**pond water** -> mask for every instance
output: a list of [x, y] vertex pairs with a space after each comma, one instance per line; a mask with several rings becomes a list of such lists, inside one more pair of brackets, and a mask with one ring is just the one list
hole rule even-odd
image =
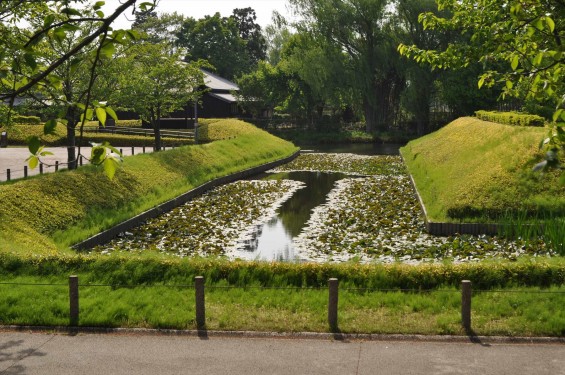
[[[277, 209], [276, 214], [265, 223], [257, 227], [255, 232], [248, 237], [242, 249], [236, 252], [236, 257], [244, 259], [252, 259], [274, 261], [288, 261], [299, 260], [296, 255], [293, 241], [301, 232], [310, 218], [314, 208], [326, 203], [328, 194], [334, 187], [336, 182], [349, 176], [342, 173], [310, 172], [306, 171], [295, 171], [297, 172], [267, 173], [254, 177], [254, 179], [273, 180], [287, 179], [304, 182], [306, 187], [297, 191]], [[400, 144], [379, 144], [363, 143], [361, 144], [326, 145], [302, 146], [303, 152], [342, 153], [348, 153], [362, 155], [398, 155]]]
[[267, 173], [255, 177], [254, 179], [273, 180], [280, 180], [285, 179], [303, 182], [307, 186], [298, 190], [276, 210], [276, 214], [264, 224], [257, 227], [255, 232], [245, 242], [242, 250], [238, 251], [237, 257], [245, 259], [275, 260], [280, 261], [296, 259], [294, 250], [293, 239], [299, 235], [309, 219], [314, 208], [326, 202], [327, 195], [334, 187], [336, 182], [348, 176], [341, 173], [333, 173], [298, 171], [297, 172]]

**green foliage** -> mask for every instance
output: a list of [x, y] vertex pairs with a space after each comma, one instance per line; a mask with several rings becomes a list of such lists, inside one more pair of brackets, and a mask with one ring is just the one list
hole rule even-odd
[[139, 115], [142, 120], [149, 122], [155, 131], [155, 150], [161, 150], [160, 119], [174, 111], [183, 108], [188, 102], [196, 100], [201, 94], [198, 88], [203, 86], [203, 74], [200, 69], [201, 63], [181, 63], [179, 52], [171, 53], [167, 44], [159, 44], [141, 43], [132, 46], [127, 50], [127, 54], [122, 58], [116, 61], [120, 72], [115, 79], [119, 81], [119, 89], [112, 98], [124, 107], [133, 109]]
[[185, 49], [189, 53], [185, 58], [186, 61], [192, 61], [205, 60], [215, 68], [217, 74], [228, 79], [233, 79], [238, 76], [251, 70], [253, 66], [252, 61], [258, 57], [249, 55], [250, 44], [240, 36], [240, 26], [244, 26], [241, 18], [227, 17], [221, 17], [219, 12], [211, 16], [207, 16], [198, 20], [191, 18], [186, 19], [177, 35], [177, 45]]
[[15, 124], [23, 124], [38, 125], [42, 123], [40, 118], [36, 116], [12, 115], [12, 122]]
[[536, 158], [540, 158], [540, 152], [536, 146], [536, 142], [545, 132], [545, 128], [533, 127], [519, 127], [496, 124], [472, 118], [460, 118], [436, 132], [408, 143], [401, 151], [408, 168], [414, 179], [426, 207], [429, 219], [433, 221], [450, 221], [470, 220], [474, 221], [495, 220], [508, 211], [549, 212], [565, 215], [565, 187], [558, 184], [559, 175], [557, 171], [549, 171], [542, 178], [547, 182], [541, 183], [540, 176], [531, 171]]
[[179, 258], [156, 255], [145, 256], [121, 255], [49, 255], [0, 253], [0, 272], [6, 276], [31, 276], [54, 277], [77, 273], [85, 283], [104, 283], [120, 285], [149, 285], [173, 283], [190, 284], [196, 276], [204, 276], [208, 285], [229, 285], [242, 287], [253, 285], [267, 287], [326, 287], [329, 278], [337, 277], [343, 287], [378, 289], [431, 289], [447, 287], [458, 287], [463, 279], [471, 280], [476, 289], [493, 289], [503, 287], [546, 287], [562, 285], [565, 281], [565, 263], [560, 259], [530, 259], [518, 262], [490, 262], [455, 264], [424, 264], [416, 266], [401, 264], [381, 265], [300, 263], [230, 261], [210, 258]]
[[[336, 51], [343, 52], [341, 58], [328, 61], [329, 65], [341, 63], [338, 75], [332, 73], [326, 84], [333, 86], [333, 81], [342, 79], [360, 100], [363, 106], [367, 132], [384, 131], [394, 122], [394, 113], [398, 109], [400, 89], [405, 82], [400, 71], [399, 56], [395, 51], [396, 43], [391, 24], [390, 10], [392, 3], [387, 0], [370, 1], [364, 0], [345, 1], [319, 0], [291, 0], [290, 3], [303, 18], [304, 29], [311, 30], [314, 40], [320, 41], [319, 46], [328, 47], [326, 51], [334, 51], [326, 56], [335, 56]], [[305, 56], [310, 58], [316, 55], [305, 51]]]
[[495, 122], [501, 124], [520, 126], [534, 126], [541, 127], [545, 125], [545, 120], [541, 116], [520, 113], [512, 112], [497, 112], [480, 110], [475, 112], [477, 118], [486, 121]]
[[541, 237], [545, 243], [553, 248], [560, 256], [565, 256], [565, 216], [559, 217], [552, 213], [535, 213], [532, 215], [526, 212], [520, 212], [518, 213], [509, 213], [501, 216], [499, 220], [500, 225], [499, 234], [503, 237], [513, 239], [520, 239], [527, 243], [539, 242]]
[[[132, 127], [130, 128], [142, 127], [142, 122], [139, 118], [139, 120], [123, 120], [117, 119], [119, 120], [115, 121], [115, 125], [118, 127]], [[99, 122], [97, 121], [87, 121], [85, 124], [86, 127], [97, 127], [99, 126]]]
[[27, 140], [31, 137], [38, 137], [43, 145], [50, 146], [61, 146], [65, 144], [67, 131], [65, 125], [58, 123], [52, 132], [46, 135], [42, 126], [28, 125], [15, 125], [11, 127], [9, 137], [10, 144], [15, 145], [27, 145]]

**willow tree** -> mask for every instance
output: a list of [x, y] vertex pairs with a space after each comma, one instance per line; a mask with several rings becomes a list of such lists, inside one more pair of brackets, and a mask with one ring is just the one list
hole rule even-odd
[[399, 102], [399, 97], [405, 82], [401, 72], [397, 69], [399, 57], [396, 51], [396, 44], [393, 30], [389, 22], [392, 18], [390, 13], [392, 1], [388, 0], [289, 0], [304, 21], [300, 25], [319, 38], [324, 38], [325, 43], [343, 51], [349, 58], [343, 66], [343, 74], [347, 74], [350, 80], [348, 84], [352, 89], [357, 90], [362, 98], [367, 132], [386, 131], [394, 121]]

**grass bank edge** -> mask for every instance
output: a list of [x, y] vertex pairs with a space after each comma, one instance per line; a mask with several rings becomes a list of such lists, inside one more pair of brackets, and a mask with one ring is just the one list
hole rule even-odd
[[138, 155], [125, 158], [123, 166], [112, 182], [93, 166], [85, 166], [76, 171], [44, 175], [38, 178], [0, 185], [0, 201], [7, 202], [0, 207], [0, 251], [18, 251], [26, 253], [51, 253], [68, 250], [69, 245], [85, 238], [179, 195], [212, 179], [286, 157], [297, 151], [295, 146], [241, 121], [235, 120], [224, 120], [215, 122], [203, 128], [203, 133], [213, 142], [201, 145], [187, 146], [159, 153]]
[[532, 166], [544, 157], [537, 146], [545, 134], [546, 128], [517, 127], [489, 122], [465, 116], [456, 120], [439, 130], [410, 142], [400, 149], [406, 165], [415, 182], [420, 196], [423, 201], [430, 221], [439, 222], [484, 222], [499, 219], [508, 213], [512, 216], [526, 211], [533, 215], [537, 213], [559, 217], [565, 216], [565, 187], [559, 184], [557, 171], [551, 171], [542, 175], [532, 172]]
[[64, 282], [69, 275], [76, 274], [82, 279], [81, 283], [100, 283], [127, 286], [181, 284], [192, 284], [195, 276], [203, 276], [208, 285], [248, 287], [252, 286], [271, 287], [326, 288], [329, 278], [337, 278], [342, 287], [373, 289], [429, 290], [447, 287], [459, 288], [462, 280], [470, 280], [476, 290], [488, 290], [503, 288], [540, 287], [545, 288], [565, 285], [565, 261], [561, 258], [524, 258], [517, 261], [485, 261], [478, 263], [444, 264], [430, 263], [411, 265], [399, 263], [386, 264], [328, 263], [294, 263], [251, 261], [231, 261], [221, 258], [177, 258], [155, 253], [102, 255], [98, 254], [25, 254], [0, 252], [0, 274], [5, 278], [17, 276], [34, 276], [51, 278]]

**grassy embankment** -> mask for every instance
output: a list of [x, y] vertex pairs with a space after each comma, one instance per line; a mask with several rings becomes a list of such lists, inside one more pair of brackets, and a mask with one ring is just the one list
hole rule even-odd
[[215, 142], [194, 146], [187, 146], [160, 153], [138, 155], [125, 158], [123, 167], [112, 181], [108, 180], [101, 170], [91, 166], [80, 167], [77, 171], [56, 173], [0, 185], [0, 251], [9, 251], [39, 253], [50, 253], [67, 250], [70, 245], [139, 213], [214, 178], [288, 156], [296, 150], [295, 146], [245, 123], [234, 120], [216, 121], [202, 128], [202, 135]]
[[558, 172], [550, 171], [543, 174], [533, 172], [531, 167], [543, 159], [543, 154], [538, 148], [538, 144], [548, 131], [542, 127], [521, 127], [491, 123], [474, 118], [466, 117], [454, 121], [438, 131], [408, 143], [401, 151], [407, 166], [414, 179], [430, 220], [438, 222], [481, 221], [498, 220], [507, 216], [519, 217], [524, 215], [542, 218], [550, 216], [557, 217], [565, 217], [565, 186], [560, 184]]

